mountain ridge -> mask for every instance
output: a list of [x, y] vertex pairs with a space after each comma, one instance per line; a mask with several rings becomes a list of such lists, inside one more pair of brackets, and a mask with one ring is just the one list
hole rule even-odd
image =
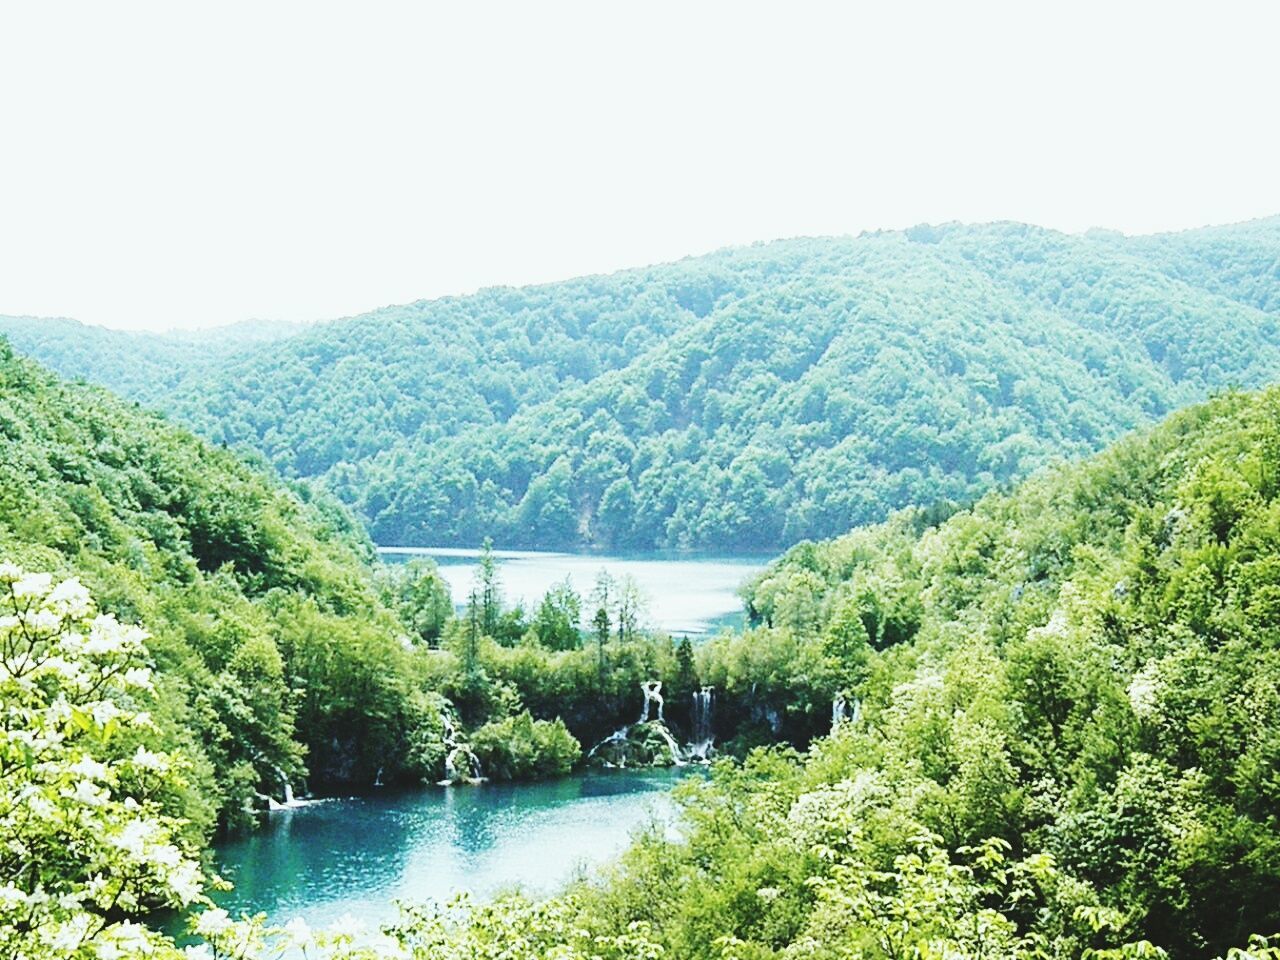
[[245, 349], [134, 391], [134, 399], [159, 407], [217, 442], [257, 449], [285, 476], [317, 479], [363, 515], [379, 543], [474, 544], [488, 534], [511, 546], [643, 548], [777, 548], [881, 518], [887, 508], [942, 499], [968, 499], [1057, 458], [1089, 453], [1125, 431], [1229, 385], [1258, 386], [1280, 378], [1280, 216], [1233, 225], [1136, 237], [1097, 231], [1069, 234], [1018, 223], [924, 225], [857, 236], [777, 240], [609, 274], [421, 301], [313, 325], [284, 340]]

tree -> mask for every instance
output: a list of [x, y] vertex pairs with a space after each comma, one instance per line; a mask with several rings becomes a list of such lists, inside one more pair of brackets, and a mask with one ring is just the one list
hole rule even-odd
[[693, 646], [688, 637], [684, 636], [677, 644], [675, 650], [676, 671], [669, 684], [669, 695], [674, 699], [687, 700], [699, 687], [699, 679], [697, 675]]
[[555, 650], [568, 650], [580, 648], [582, 642], [579, 627], [582, 614], [582, 599], [573, 588], [571, 581], [567, 576], [564, 581], [555, 585], [547, 592], [539, 606], [533, 624], [542, 645]]
[[429, 559], [416, 558], [403, 565], [390, 567], [390, 585], [385, 591], [387, 601], [400, 615], [405, 624], [411, 629], [416, 640], [433, 645], [438, 642], [448, 621], [453, 614], [454, 608], [448, 585], [440, 574], [437, 564]]
[[[494, 553], [492, 538], [486, 537], [482, 545], [475, 577], [479, 595], [480, 609], [480, 628], [485, 635], [492, 637], [496, 634], [501, 611], [501, 591], [499, 565]], [[473, 590], [473, 603], [477, 591]]]
[[476, 591], [473, 587], [469, 599], [467, 625], [464, 640], [462, 661], [463, 673], [469, 676], [476, 674], [479, 669], [479, 654], [480, 640], [483, 630], [481, 622], [480, 602]]
[[597, 647], [597, 659], [598, 687], [600, 691], [604, 691], [607, 668], [605, 650], [609, 639], [611, 628], [609, 608], [616, 581], [603, 568], [597, 575], [592, 595], [592, 601], [596, 609], [592, 619], [592, 625]]
[[618, 640], [625, 642], [634, 639], [638, 632], [638, 626], [645, 607], [645, 598], [638, 584], [630, 574], [624, 576], [616, 583], [615, 598], [617, 617]]

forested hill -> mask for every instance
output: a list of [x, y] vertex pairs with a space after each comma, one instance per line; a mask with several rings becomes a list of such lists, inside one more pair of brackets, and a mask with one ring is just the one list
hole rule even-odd
[[288, 476], [317, 477], [365, 515], [378, 542], [472, 544], [489, 534], [508, 545], [562, 546], [771, 548], [880, 518], [897, 505], [967, 498], [1052, 460], [1093, 451], [1124, 431], [1228, 385], [1257, 385], [1280, 379], [1280, 217], [1233, 226], [1139, 239], [1098, 231], [1076, 237], [1016, 224], [926, 226], [858, 237], [779, 241], [612, 275], [413, 304], [319, 326], [185, 377], [173, 390], [133, 394], [167, 409], [216, 441], [258, 447]]
[[[847, 698], [860, 700], [860, 720], [845, 725], [845, 738], [820, 750], [794, 791], [824, 796], [822, 809], [857, 841], [851, 856], [870, 870], [885, 870], [907, 836], [937, 834], [953, 854], [997, 837], [1027, 863], [1046, 853], [1065, 881], [1030, 910], [1016, 893], [1001, 910], [1027, 928], [1055, 936], [1053, 916], [1082, 918], [1080, 893], [1115, 909], [1114, 932], [1150, 941], [1177, 957], [1217, 957], [1254, 935], [1280, 929], [1280, 778], [1280, 387], [1257, 394], [1228, 393], [1186, 410], [1082, 463], [1045, 471], [1007, 494], [994, 493], [936, 525], [916, 509], [828, 542], [799, 544], [747, 590], [754, 616], [780, 634], [814, 637], [846, 666]], [[920, 896], [919, 911], [879, 909], [874, 917], [946, 917], [925, 905], [940, 901], [899, 877], [903, 897]], [[699, 900], [697, 891], [672, 891], [670, 897]], [[763, 846], [753, 862], [770, 863], [771, 849]], [[812, 673], [813, 653], [794, 675]], [[995, 943], [975, 929], [982, 950]]]
[[403, 626], [381, 605], [369, 567], [373, 547], [345, 509], [287, 488], [224, 451], [95, 387], [64, 382], [14, 353], [0, 337], [0, 561], [81, 579], [107, 613], [148, 626], [158, 679], [155, 711], [157, 745], [182, 751], [192, 762], [180, 810], [199, 827], [246, 820], [260, 793], [280, 797], [284, 777], [298, 782], [308, 768], [317, 787], [352, 778], [371, 783], [374, 770], [386, 765], [388, 774], [404, 772], [406, 731], [425, 710], [421, 685], [410, 681]]
[[105, 384], [122, 395], [145, 402], [164, 397], [175, 386], [198, 373], [210, 371], [245, 350], [288, 337], [302, 330], [304, 325], [279, 321], [247, 320], [213, 329], [159, 333], [112, 330], [62, 318], [41, 318], [25, 316], [0, 316], [0, 336], [4, 336], [15, 350], [36, 358], [62, 376]]

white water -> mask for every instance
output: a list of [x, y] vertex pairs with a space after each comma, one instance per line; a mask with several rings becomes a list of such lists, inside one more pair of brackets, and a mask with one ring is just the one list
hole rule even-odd
[[663, 712], [664, 708], [664, 701], [661, 692], [662, 681], [657, 680], [642, 682], [641, 686], [644, 697], [642, 712], [639, 722], [644, 723], [650, 720], [650, 704], [656, 705], [656, 720], [660, 723], [664, 722]]
[[692, 694], [692, 739], [686, 750], [687, 755], [692, 759], [705, 762], [710, 759], [714, 743], [713, 720], [713, 687], [704, 687]]
[[857, 724], [861, 715], [861, 701], [856, 698], [851, 702], [843, 695], [837, 695], [833, 701], [832, 710], [831, 730], [833, 733], [841, 726], [845, 724]]
[[267, 797], [267, 811], [278, 811], [294, 809], [308, 805], [314, 802], [313, 800], [296, 798], [292, 784], [282, 770], [276, 767], [275, 772], [281, 782], [282, 792], [282, 801], [278, 801], [273, 797]]
[[443, 786], [466, 783], [473, 784], [483, 782], [483, 773], [479, 759], [463, 738], [457, 725], [448, 709], [441, 709], [440, 718], [444, 732], [443, 742], [447, 750], [444, 762], [445, 778], [438, 783]]
[[[667, 726], [663, 715], [664, 703], [661, 693], [662, 682], [658, 679], [641, 682], [641, 689], [644, 696], [641, 715], [636, 723], [626, 725], [595, 745], [588, 753], [588, 759], [592, 758], [603, 748], [613, 744], [626, 743], [633, 728], [642, 725], [647, 726], [664, 741], [669, 750], [674, 766], [679, 767], [687, 765], [682, 750]], [[625, 752], [619, 762], [622, 766], [626, 765]], [[651, 716], [651, 705], [657, 708]], [[607, 762], [606, 766], [614, 765]]]

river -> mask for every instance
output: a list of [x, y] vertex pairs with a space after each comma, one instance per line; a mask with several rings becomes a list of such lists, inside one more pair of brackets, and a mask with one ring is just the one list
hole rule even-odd
[[[634, 578], [646, 602], [642, 625], [674, 635], [701, 636], [743, 623], [743, 607], [738, 591], [744, 582], [761, 570], [770, 558], [755, 556], [696, 557], [657, 554], [626, 556], [530, 551], [494, 551], [498, 560], [503, 598], [507, 605], [521, 603], [529, 614], [551, 586], [568, 578], [579, 595], [588, 597], [599, 571], [605, 570], [616, 579], [626, 576]], [[383, 547], [378, 550], [386, 561], [402, 562], [418, 555], [436, 560], [457, 605], [464, 605], [474, 584], [478, 550], [438, 548]], [[584, 602], [584, 617], [591, 616]]]
[[264, 828], [218, 844], [215, 853], [219, 870], [236, 888], [215, 898], [233, 914], [265, 912], [271, 923], [283, 923], [298, 915], [314, 926], [326, 926], [348, 915], [371, 927], [395, 919], [394, 899], [446, 901], [464, 889], [481, 898], [515, 887], [536, 895], [553, 892], [585, 869], [610, 860], [624, 849], [635, 830], [653, 821], [670, 825], [675, 811], [668, 791], [681, 776], [696, 775], [699, 768], [677, 770], [590, 771], [547, 782], [386, 791], [359, 798], [320, 801], [272, 813]]

